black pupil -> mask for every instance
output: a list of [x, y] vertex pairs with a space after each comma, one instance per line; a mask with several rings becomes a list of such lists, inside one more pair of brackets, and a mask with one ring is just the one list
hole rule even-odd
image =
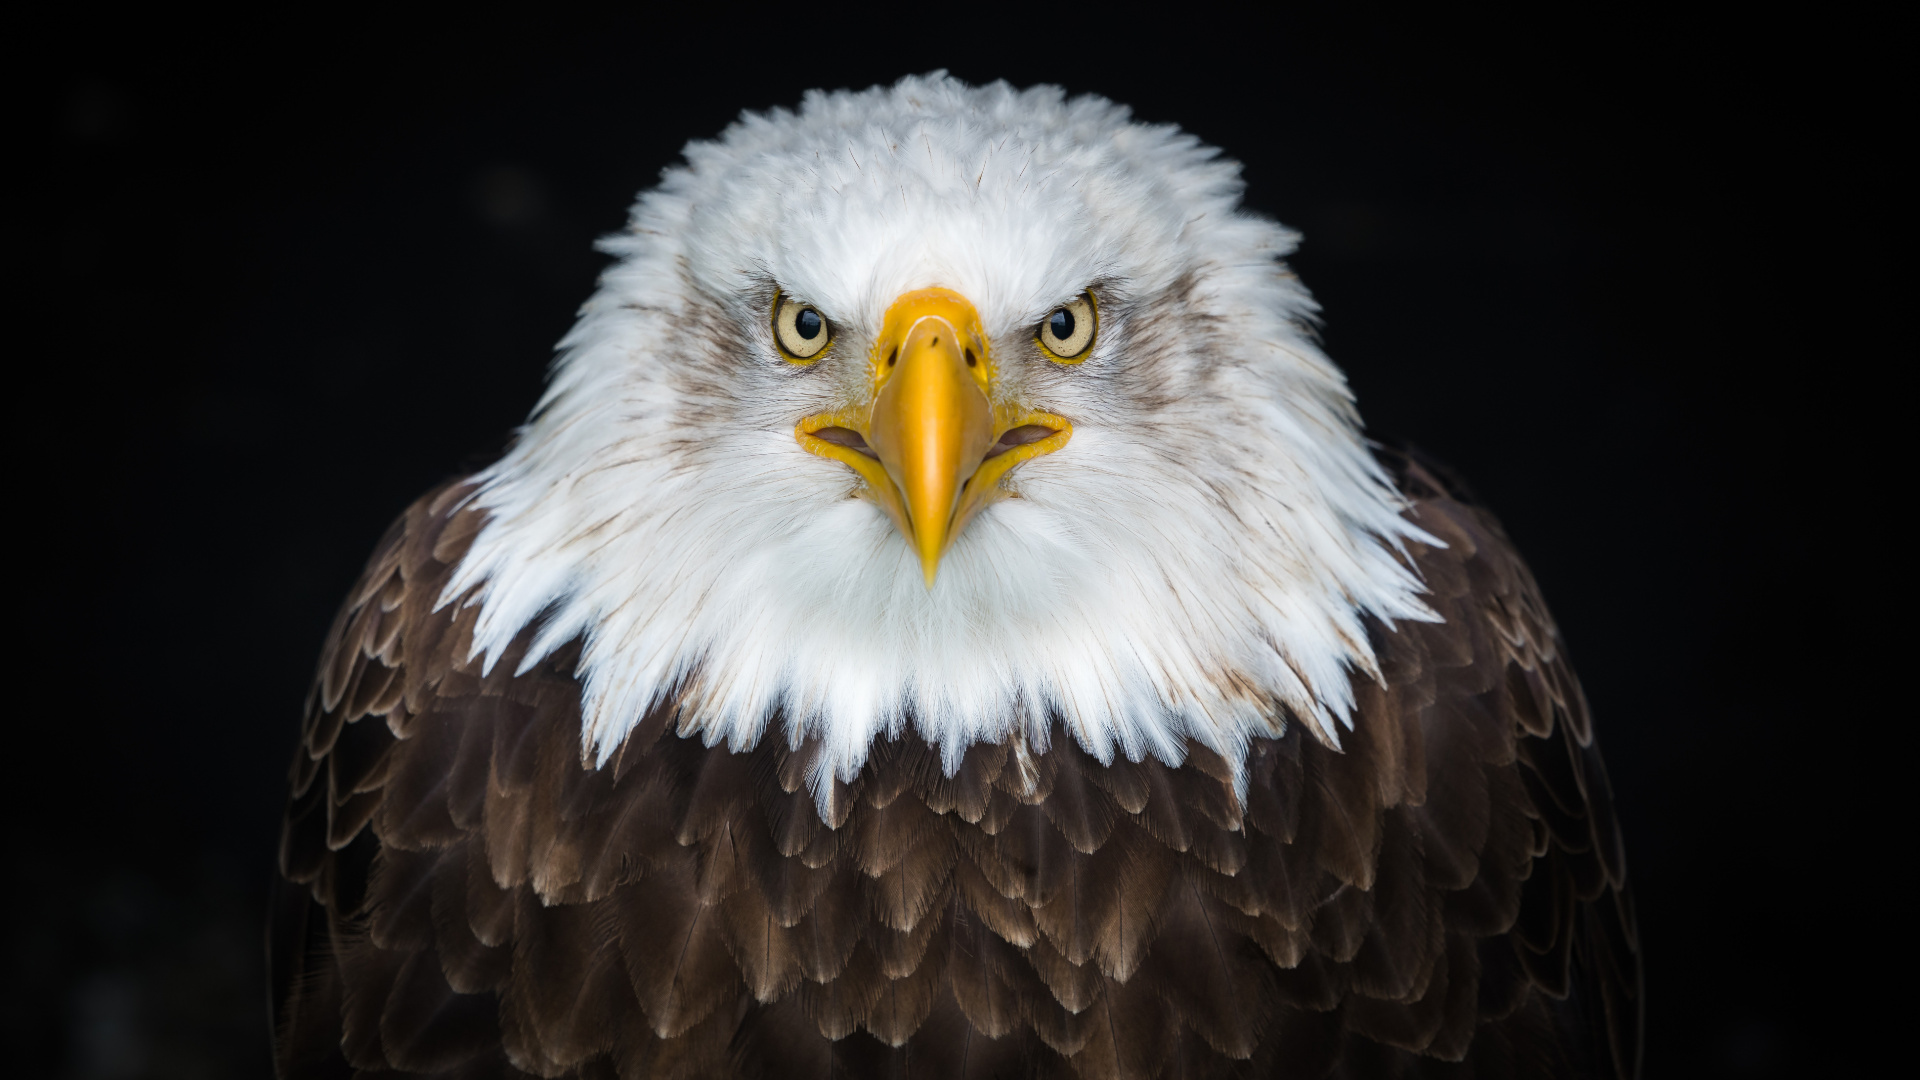
[[797, 333], [802, 339], [811, 340], [819, 336], [823, 329], [824, 323], [822, 317], [814, 309], [804, 309], [796, 316], [794, 324]]
[[1066, 309], [1061, 309], [1053, 312], [1048, 321], [1048, 330], [1058, 341], [1065, 342], [1069, 340], [1075, 329], [1076, 321], [1074, 315]]

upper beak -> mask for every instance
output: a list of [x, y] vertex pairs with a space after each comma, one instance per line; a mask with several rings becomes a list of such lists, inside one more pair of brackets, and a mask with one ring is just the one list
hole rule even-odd
[[982, 350], [976, 339], [963, 342], [962, 333], [977, 339], [977, 328], [955, 326], [950, 313], [927, 311], [913, 320], [895, 354], [890, 354], [866, 438], [904, 500], [910, 535], [930, 589], [951, 536], [960, 492], [973, 475], [994, 441], [985, 376], [974, 378]]
[[872, 396], [867, 404], [802, 420], [795, 433], [805, 448], [853, 465], [917, 552], [929, 590], [949, 544], [973, 515], [995, 497], [998, 479], [1014, 464], [1065, 445], [1072, 427], [1061, 417], [993, 405], [993, 373], [987, 341], [972, 303], [951, 290], [935, 288], [904, 294], [889, 307], [871, 359]]

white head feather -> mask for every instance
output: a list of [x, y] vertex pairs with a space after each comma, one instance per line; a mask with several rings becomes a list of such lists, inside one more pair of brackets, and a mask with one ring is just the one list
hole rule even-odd
[[[683, 732], [743, 750], [766, 736], [822, 739], [821, 769], [852, 779], [874, 740], [913, 726], [955, 769], [967, 745], [1016, 737], [1043, 749], [1056, 716], [1092, 756], [1181, 760], [1188, 737], [1242, 763], [1250, 736], [1277, 733], [1289, 711], [1331, 742], [1351, 719], [1350, 671], [1375, 672], [1363, 619], [1431, 619], [1418, 582], [1394, 555], [1404, 537], [1434, 542], [1402, 518], [1403, 501], [1363, 445], [1347, 385], [1303, 328], [1316, 306], [1282, 263], [1295, 234], [1239, 209], [1239, 166], [1175, 127], [1135, 124], [1123, 106], [1050, 88], [970, 87], [939, 74], [862, 92], [810, 93], [797, 113], [747, 114], [714, 142], [697, 142], [635, 206], [629, 228], [602, 245], [619, 258], [565, 340], [548, 389], [512, 450], [482, 474], [476, 502], [491, 514], [442, 600], [480, 604], [474, 648], [490, 667], [519, 631], [539, 622], [525, 666], [582, 635], [583, 752], [602, 766], [648, 709], [672, 696]], [[1069, 445], [1008, 474], [1017, 497], [990, 505], [953, 542], [930, 591], [915, 553], [844, 464], [804, 452], [793, 435], [797, 420], [850, 402], [864, 379], [865, 351], [895, 297], [928, 286], [948, 286], [974, 302], [1005, 377], [1031, 402], [1074, 423]], [[1091, 286], [1101, 302], [1101, 335], [1089, 360], [1071, 369], [1041, 360], [1029, 346], [1039, 319]], [[767, 322], [775, 288], [818, 307], [839, 335], [825, 360], [803, 369], [779, 358]]]

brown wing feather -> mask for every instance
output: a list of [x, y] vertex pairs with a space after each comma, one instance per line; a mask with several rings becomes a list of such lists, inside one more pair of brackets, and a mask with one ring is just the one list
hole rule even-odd
[[974, 746], [949, 778], [932, 749], [910, 736], [880, 743], [860, 778], [835, 787], [825, 823], [804, 784], [819, 746], [769, 743], [742, 755], [677, 737], [670, 708], [645, 719], [605, 770], [582, 765], [576, 642], [516, 676], [528, 634], [488, 673], [469, 659], [474, 610], [435, 602], [482, 521], [455, 484], [421, 499], [383, 539], [328, 638], [292, 773], [270, 943], [277, 1067], [284, 1078], [379, 1072], [436, 1076], [1420, 1076], [1465, 1066], [1474, 1076], [1636, 1075], [1640, 1035], [1638, 942], [1611, 793], [1585, 704], [1535, 584], [1495, 522], [1418, 463], [1390, 457], [1417, 521], [1447, 545], [1409, 552], [1445, 622], [1371, 628], [1383, 680], [1357, 679], [1355, 728], [1337, 752], [1291, 724], [1284, 738], [1255, 740], [1244, 801], [1224, 760], [1196, 745], [1183, 765], [1093, 761], [1060, 729], [1043, 754], [1025, 746]]

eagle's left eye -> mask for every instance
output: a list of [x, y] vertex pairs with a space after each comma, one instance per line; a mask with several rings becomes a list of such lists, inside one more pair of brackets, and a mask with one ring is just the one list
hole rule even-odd
[[796, 302], [784, 296], [776, 296], [773, 321], [775, 338], [787, 360], [798, 363], [810, 363], [825, 349], [831, 338], [830, 328], [822, 314], [812, 306]]
[[1096, 333], [1097, 313], [1090, 291], [1053, 310], [1041, 321], [1035, 336], [1051, 360], [1066, 363], [1077, 363], [1085, 359], [1091, 348]]

